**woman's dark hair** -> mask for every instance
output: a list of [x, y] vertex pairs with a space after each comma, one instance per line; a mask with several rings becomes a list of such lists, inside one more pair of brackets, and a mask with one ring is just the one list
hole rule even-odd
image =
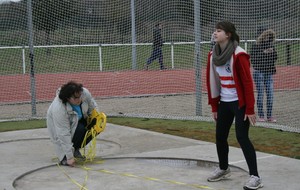
[[218, 29], [224, 30], [227, 33], [231, 33], [231, 39], [229, 40], [236, 41], [239, 43], [240, 41], [240, 39], [237, 33], [236, 34], [236, 29], [234, 25], [234, 24], [229, 21], [221, 21], [217, 23], [215, 28]]
[[69, 100], [67, 99], [71, 98], [74, 94], [79, 93], [83, 91], [83, 85], [79, 83], [72, 81], [71, 81], [66, 84], [64, 84], [61, 88], [60, 92], [59, 93], [59, 97], [65, 105], [65, 103]]

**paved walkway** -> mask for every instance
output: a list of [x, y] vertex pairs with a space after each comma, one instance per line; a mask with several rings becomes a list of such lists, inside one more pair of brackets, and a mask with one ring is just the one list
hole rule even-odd
[[[1, 172], [0, 179], [0, 190], [7, 190], [18, 189], [22, 190], [47, 189], [62, 189], [67, 190], [79, 189], [92, 190], [96, 189], [111, 190], [188, 190], [192, 189], [229, 190], [240, 190], [248, 177], [246, 164], [240, 148], [230, 148], [230, 161], [232, 173], [230, 179], [219, 182], [207, 182], [206, 178], [216, 165], [217, 158], [214, 144], [200, 141], [120, 126], [108, 124], [104, 133], [97, 137], [97, 156], [92, 163], [80, 164], [73, 168], [69, 167], [59, 167], [56, 163], [53, 147], [48, 137], [46, 129], [29, 130], [0, 133]], [[263, 179], [264, 190], [299, 190], [300, 168], [300, 160], [257, 152], [259, 172]]]

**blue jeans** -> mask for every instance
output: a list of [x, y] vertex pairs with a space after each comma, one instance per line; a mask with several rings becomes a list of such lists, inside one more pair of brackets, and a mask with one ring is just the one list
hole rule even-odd
[[267, 103], [266, 105], [267, 109], [267, 117], [268, 119], [272, 117], [273, 99], [273, 75], [271, 74], [261, 72], [257, 70], [254, 70], [253, 75], [254, 81], [256, 86], [257, 94], [257, 102], [258, 114], [260, 118], [264, 118], [263, 104], [264, 96], [264, 90], [266, 91]]

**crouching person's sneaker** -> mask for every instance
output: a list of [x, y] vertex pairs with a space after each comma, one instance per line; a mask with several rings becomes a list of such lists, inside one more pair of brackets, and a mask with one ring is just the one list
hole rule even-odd
[[225, 170], [223, 170], [218, 167], [219, 168], [216, 168], [213, 172], [210, 177], [208, 177], [207, 181], [212, 182], [221, 181], [219, 180], [225, 179], [229, 177], [230, 177], [230, 168], [228, 168]]
[[262, 181], [261, 178], [253, 175], [251, 175], [248, 181], [245, 183], [244, 188], [246, 190], [255, 190], [260, 188], [263, 187]]
[[81, 153], [79, 149], [76, 149], [74, 152], [74, 157], [78, 159], [85, 159], [85, 158]]
[[60, 165], [65, 166], [69, 166], [67, 162], [67, 159], [65, 155], [64, 158], [60, 161]]

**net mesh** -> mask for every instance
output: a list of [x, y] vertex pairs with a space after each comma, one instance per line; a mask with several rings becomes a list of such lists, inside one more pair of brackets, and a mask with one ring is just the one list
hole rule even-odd
[[[0, 0], [0, 79], [0, 119], [45, 117], [48, 106], [55, 96], [56, 89], [71, 79], [81, 83], [89, 89], [98, 102], [101, 111], [110, 116], [117, 115], [140, 117], [204, 120], [211, 121], [211, 112], [207, 102], [207, 91], [205, 85], [205, 74], [207, 55], [212, 46], [210, 40], [216, 23], [221, 20], [230, 20], [235, 24], [241, 40], [240, 44], [248, 53], [256, 42], [258, 29], [262, 27], [274, 30], [276, 34], [275, 49], [277, 53], [276, 67], [277, 73], [273, 75], [274, 87], [273, 117], [277, 118], [277, 123], [259, 123], [258, 125], [299, 132], [299, 119], [295, 116], [300, 116], [300, 84], [299, 80], [300, 66], [300, 1], [296, 0], [251, 0], [247, 1], [239, 0], [184, 1], [176, 0], [133, 0], [129, 1], [117, 0], [54, 0], [50, 1], [34, 0]], [[162, 48], [163, 64], [166, 70], [161, 70], [159, 59], [155, 59], [145, 71], [145, 65], [153, 50], [153, 31], [157, 22], [162, 24], [161, 35], [164, 44]], [[30, 27], [29, 12], [32, 12], [33, 28]], [[264, 96], [264, 112], [266, 112], [266, 96]], [[195, 41], [201, 41], [198, 51]], [[201, 30], [194, 30], [197, 26]]]

